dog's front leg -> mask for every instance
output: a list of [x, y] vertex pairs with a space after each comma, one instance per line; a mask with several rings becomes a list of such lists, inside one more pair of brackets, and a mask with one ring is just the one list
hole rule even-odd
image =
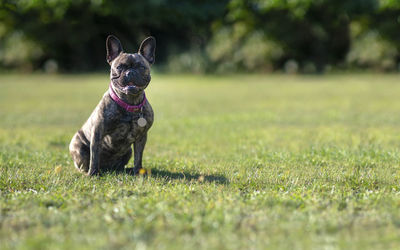
[[99, 173], [100, 157], [100, 153], [101, 141], [103, 137], [103, 129], [101, 125], [98, 125], [93, 127], [91, 135], [90, 148], [90, 163], [89, 170], [87, 176], [92, 176]]
[[137, 174], [142, 167], [142, 159], [143, 153], [147, 139], [147, 133], [134, 142], [134, 173]]

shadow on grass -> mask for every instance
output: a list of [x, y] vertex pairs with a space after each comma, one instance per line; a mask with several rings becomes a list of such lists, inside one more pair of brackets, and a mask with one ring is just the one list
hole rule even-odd
[[180, 180], [178, 179], [189, 181], [195, 181], [208, 182], [212, 183], [212, 182], [220, 184], [227, 184], [230, 182], [224, 176], [220, 175], [207, 175], [193, 174], [186, 172], [179, 173], [175, 172], [171, 172], [163, 170], [151, 169], [151, 176], [154, 177], [158, 177], [171, 179]]
[[[151, 168], [151, 173], [150, 178], [162, 178], [176, 180], [184, 180], [188, 182], [194, 181], [214, 183], [221, 184], [229, 184], [229, 182], [227, 178], [221, 175], [209, 175], [193, 174], [186, 172], [172, 172], [164, 170], [152, 169]], [[133, 172], [133, 168], [127, 168], [125, 169], [120, 171], [112, 170], [103, 170], [101, 174], [99, 175], [110, 174], [115, 174], [119, 175], [122, 174], [134, 176], [138, 176], [138, 174]]]

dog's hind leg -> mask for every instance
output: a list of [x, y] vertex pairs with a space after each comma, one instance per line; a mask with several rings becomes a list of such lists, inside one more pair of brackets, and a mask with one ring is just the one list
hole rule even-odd
[[75, 167], [81, 172], [86, 173], [87, 173], [89, 169], [90, 157], [90, 151], [89, 147], [85, 145], [82, 141], [81, 136], [79, 130], [73, 137], [71, 141], [69, 146], [69, 150], [74, 162]]

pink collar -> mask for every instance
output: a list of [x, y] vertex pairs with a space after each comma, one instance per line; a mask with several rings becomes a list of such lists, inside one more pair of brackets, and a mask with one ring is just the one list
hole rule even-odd
[[112, 85], [110, 82], [109, 91], [110, 97], [120, 106], [129, 112], [133, 112], [138, 111], [143, 107], [147, 100], [144, 92], [144, 96], [143, 101], [138, 105], [130, 105], [125, 102], [118, 97], [114, 91], [112, 87]]

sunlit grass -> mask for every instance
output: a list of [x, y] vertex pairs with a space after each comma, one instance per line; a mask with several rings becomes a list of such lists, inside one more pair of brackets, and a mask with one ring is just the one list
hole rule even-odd
[[251, 249], [278, 248], [295, 249], [326, 248], [383, 249], [400, 248], [400, 77], [396, 75], [339, 75], [317, 76], [245, 75], [218, 76], [155, 75], [146, 93], [155, 111], [155, 119], [144, 154], [144, 167], [149, 170], [147, 176], [134, 177], [122, 174], [109, 174], [99, 177], [87, 178], [75, 171], [68, 153], [68, 142], [87, 118], [108, 87], [107, 74], [93, 75], [50, 76], [40, 75], [0, 75], [0, 248], [71, 249], [106, 248], [199, 249]]

